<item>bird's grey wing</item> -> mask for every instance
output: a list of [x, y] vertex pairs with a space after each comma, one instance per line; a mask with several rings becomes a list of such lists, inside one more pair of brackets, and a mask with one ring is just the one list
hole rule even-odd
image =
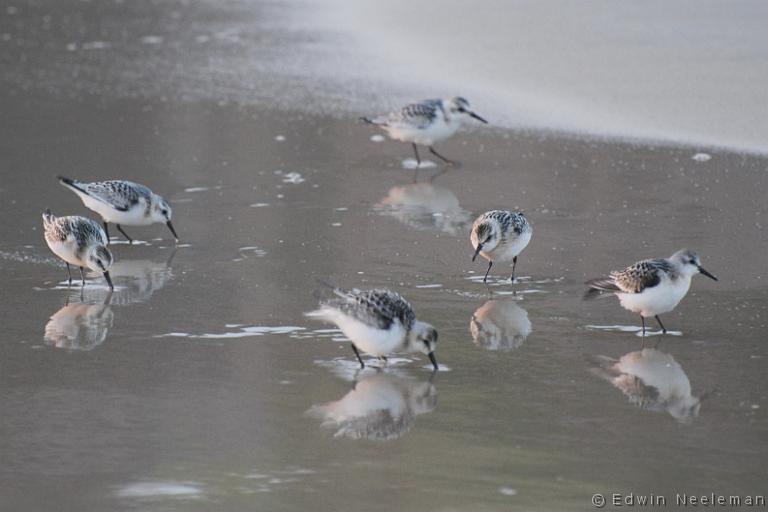
[[121, 211], [126, 211], [139, 202], [140, 198], [146, 196], [146, 188], [130, 182], [115, 180], [113, 181], [96, 182], [87, 184], [82, 188], [88, 195], [105, 203]]
[[530, 225], [526, 218], [522, 212], [516, 212], [510, 214], [510, 222], [512, 226], [514, 231], [519, 235], [530, 229]]
[[340, 297], [329, 304], [369, 326], [381, 329], [389, 329], [395, 320], [399, 320], [406, 329], [410, 329], [415, 320], [415, 316], [410, 305], [399, 294], [386, 290], [368, 290], [364, 291], [354, 290], [343, 295], [336, 291]]
[[103, 230], [99, 224], [91, 219], [83, 217], [70, 217], [70, 229], [79, 247], [87, 247], [93, 239], [105, 245], [107, 244], [106, 236]]
[[442, 104], [440, 100], [426, 100], [421, 102], [410, 104], [391, 114], [388, 119], [388, 124], [393, 126], [400, 125], [406, 125], [417, 128], [422, 129], [427, 127], [434, 122], [438, 115], [442, 114]]
[[611, 273], [611, 277], [616, 286], [624, 293], [640, 293], [644, 290], [658, 285], [661, 281], [662, 275], [671, 271], [671, 266], [664, 260], [658, 259], [656, 260], [646, 260], [638, 262], [621, 271], [616, 271]]

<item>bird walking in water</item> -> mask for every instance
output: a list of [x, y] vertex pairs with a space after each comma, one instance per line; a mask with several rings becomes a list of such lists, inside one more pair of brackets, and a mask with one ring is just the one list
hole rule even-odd
[[108, 222], [116, 223], [118, 229], [131, 244], [134, 240], [123, 230], [122, 225], [141, 226], [157, 223], [165, 223], [178, 243], [178, 237], [171, 221], [172, 213], [171, 208], [165, 200], [145, 186], [125, 180], [113, 180], [87, 183], [59, 176], [59, 180], [62, 185], [75, 192], [81, 199], [86, 207], [96, 212], [102, 217], [104, 229], [109, 241]]
[[478, 255], [488, 260], [489, 264], [483, 280], [485, 284], [494, 261], [513, 261], [512, 274], [510, 280], [514, 283], [517, 257], [528, 245], [532, 236], [532, 226], [521, 211], [515, 212], [504, 210], [493, 210], [480, 215], [474, 222], [471, 230], [470, 239], [471, 244], [475, 251], [471, 261], [475, 261]]
[[76, 216], [55, 217], [49, 208], [42, 213], [45, 240], [52, 252], [65, 261], [68, 270], [69, 284], [72, 283], [70, 264], [74, 265], [79, 267], [83, 286], [85, 286], [84, 266], [103, 274], [111, 290], [114, 288], [108, 271], [113, 262], [113, 257], [107, 246], [107, 235], [97, 222], [87, 218]]
[[700, 273], [716, 281], [716, 277], [701, 266], [699, 257], [693, 250], [683, 249], [668, 258], [650, 259], [640, 261], [620, 271], [612, 271], [609, 276], [589, 280], [585, 284], [590, 287], [583, 298], [588, 299], [596, 298], [605, 292], [615, 294], [624, 308], [641, 316], [643, 336], [646, 332], [645, 318], [655, 317], [664, 334], [667, 331], [660, 318], [660, 314], [671, 312], [688, 292], [693, 275]]
[[430, 99], [407, 105], [396, 111], [372, 119], [365, 117], [361, 118], [364, 122], [378, 126], [385, 130], [392, 139], [411, 143], [416, 157], [417, 166], [422, 164], [417, 145], [427, 146], [430, 152], [451, 166], [456, 163], [440, 154], [434, 149], [433, 145], [452, 136], [468, 119], [473, 118], [483, 123], [488, 124], [486, 120], [471, 110], [469, 102], [465, 98], [459, 97], [448, 99]]
[[353, 350], [362, 368], [366, 367], [360, 355], [360, 350], [385, 361], [388, 354], [400, 352], [413, 352], [427, 354], [435, 370], [439, 368], [434, 353], [438, 335], [436, 329], [428, 323], [417, 320], [410, 304], [397, 293], [386, 289], [362, 290], [353, 289], [349, 292], [335, 287], [333, 291], [334, 296], [321, 302], [319, 309], [305, 314], [307, 316], [336, 324], [351, 341]]

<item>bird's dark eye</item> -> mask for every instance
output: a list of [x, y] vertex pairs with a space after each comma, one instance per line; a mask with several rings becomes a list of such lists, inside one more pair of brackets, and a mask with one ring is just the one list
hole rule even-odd
[[163, 215], [167, 215], [168, 211], [166, 210], [162, 210], [162, 212], [161, 212]]

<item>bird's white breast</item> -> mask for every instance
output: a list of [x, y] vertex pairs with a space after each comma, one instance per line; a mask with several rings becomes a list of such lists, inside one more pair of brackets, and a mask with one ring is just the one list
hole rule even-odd
[[78, 253], [78, 247], [77, 243], [72, 235], [68, 235], [64, 241], [55, 241], [53, 242], [46, 240], [49, 247], [53, 253], [66, 262], [70, 264], [83, 267], [87, 266], [85, 260], [82, 259]]
[[641, 293], [629, 294], [631, 293], [617, 293], [622, 306], [626, 309], [635, 313], [638, 313], [645, 317], [651, 317], [672, 311], [687, 293], [690, 286], [691, 280], [690, 276], [680, 276], [675, 279], [672, 279], [665, 275], [659, 284], [653, 287], [644, 289]]
[[342, 331], [355, 345], [359, 349], [370, 355], [377, 356], [384, 356], [402, 349], [404, 344], [405, 336], [405, 330], [398, 320], [394, 321], [388, 330], [380, 329], [372, 327], [349, 316], [340, 313], [336, 318], [336, 322], [338, 326]]
[[459, 127], [459, 122], [446, 122], [442, 114], [438, 114], [434, 121], [425, 128], [418, 128], [417, 126], [406, 123], [394, 123], [386, 128], [391, 138], [405, 142], [410, 142], [426, 146], [430, 146], [455, 134]]
[[483, 251], [480, 254], [487, 259], [501, 262], [505, 261], [509, 261], [520, 254], [528, 245], [532, 237], [532, 231], [528, 230], [519, 235], [514, 238], [509, 240], [505, 243], [501, 243], [493, 250], [489, 252]]

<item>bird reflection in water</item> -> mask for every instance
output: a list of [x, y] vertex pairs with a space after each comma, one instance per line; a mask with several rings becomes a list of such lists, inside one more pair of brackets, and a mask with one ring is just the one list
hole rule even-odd
[[44, 340], [47, 344], [59, 348], [88, 351], [93, 349], [104, 342], [113, 324], [114, 313], [111, 307], [146, 301], [173, 278], [170, 265], [175, 254], [175, 249], [164, 262], [155, 262], [147, 260], [119, 260], [114, 263], [110, 270], [116, 286], [114, 292], [96, 286], [74, 289], [69, 289], [65, 305], [52, 315], [45, 328]]
[[381, 200], [377, 206], [377, 210], [398, 220], [408, 226], [416, 229], [438, 231], [453, 235], [467, 231], [471, 220], [470, 213], [462, 209], [456, 196], [451, 190], [428, 183], [415, 183], [413, 184], [396, 186], [391, 188], [387, 196]]
[[469, 327], [474, 343], [489, 350], [512, 350], [520, 347], [531, 332], [532, 326], [525, 309], [519, 306], [516, 300], [509, 299], [505, 300], [489, 300], [476, 310], [472, 316]]
[[[176, 253], [175, 248], [166, 260], [161, 262], [139, 259], [135, 260], [119, 259], [114, 263], [111, 269], [111, 273], [117, 285], [112, 299], [112, 305], [125, 305], [144, 302], [148, 301], [154, 293], [164, 287], [173, 277], [171, 266], [172, 261]], [[89, 290], [86, 287], [85, 296], [88, 302], [95, 302], [103, 292], [95, 289]]]
[[431, 377], [423, 382], [413, 378], [379, 370], [375, 373], [357, 377], [352, 390], [339, 400], [310, 407], [307, 414], [322, 421], [321, 427], [335, 430], [334, 437], [341, 438], [379, 440], [385, 441], [399, 438], [411, 429], [418, 415], [431, 412], [437, 406], [437, 392]]
[[87, 351], [91, 350], [104, 342], [113, 323], [114, 316], [110, 304], [113, 293], [109, 290], [101, 303], [88, 303], [82, 301], [82, 295], [78, 292], [70, 292], [75, 295], [79, 295], [81, 302], [71, 303], [68, 295], [65, 305], [51, 316], [45, 327], [44, 339], [46, 343], [57, 348]]
[[697, 397], [692, 395], [691, 384], [681, 365], [670, 355], [653, 348], [644, 348], [643, 350], [631, 352], [623, 356], [618, 360], [604, 356], [598, 356], [593, 360], [599, 365], [591, 371], [608, 381], [618, 389], [628, 398], [630, 403], [642, 409], [668, 413], [680, 423], [689, 423], [698, 416], [701, 404], [707, 394]]

